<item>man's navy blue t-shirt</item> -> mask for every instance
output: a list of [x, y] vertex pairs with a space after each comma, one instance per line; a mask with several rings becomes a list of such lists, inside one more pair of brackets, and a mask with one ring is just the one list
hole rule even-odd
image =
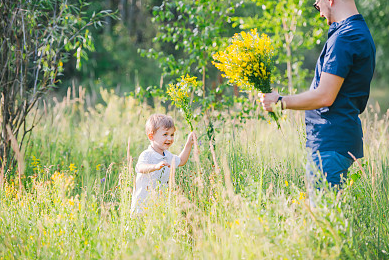
[[370, 83], [373, 76], [375, 65], [375, 46], [369, 30], [362, 15], [358, 14], [350, 17], [338, 23], [331, 24], [328, 34], [328, 39], [317, 62], [314, 78], [310, 88], [314, 89], [318, 87], [320, 80], [321, 73], [324, 72], [336, 75], [344, 78], [344, 82], [333, 104], [329, 107], [324, 107], [319, 109], [306, 111], [305, 116], [307, 139], [306, 146], [314, 152], [318, 151], [335, 151], [345, 156], [350, 157], [347, 152], [351, 152], [355, 157], [359, 158], [363, 157], [363, 136], [361, 122], [358, 115], [364, 111], [368, 100], [370, 89]]

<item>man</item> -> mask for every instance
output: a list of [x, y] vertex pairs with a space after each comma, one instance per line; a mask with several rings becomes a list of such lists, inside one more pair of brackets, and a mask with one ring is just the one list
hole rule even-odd
[[[342, 184], [342, 177], [346, 178], [348, 169], [353, 162], [352, 156], [359, 158], [363, 157], [362, 127], [358, 115], [364, 111], [369, 95], [371, 82], [375, 66], [375, 46], [369, 30], [362, 16], [358, 12], [354, 0], [317, 0], [313, 6], [320, 12], [320, 17], [325, 17], [329, 26], [328, 39], [324, 46], [316, 65], [315, 74], [309, 91], [299, 94], [282, 97], [276, 92], [262, 95], [261, 99], [264, 109], [271, 112], [273, 103], [281, 102], [283, 109], [306, 110], [305, 117], [307, 140], [306, 145], [310, 153], [307, 165], [308, 184], [313, 184], [314, 168], [320, 169], [326, 176], [327, 180], [331, 186]], [[314, 167], [310, 164], [311, 159], [314, 163]]]

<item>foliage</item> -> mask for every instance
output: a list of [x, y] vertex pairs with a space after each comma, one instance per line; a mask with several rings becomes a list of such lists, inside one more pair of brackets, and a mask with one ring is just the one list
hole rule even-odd
[[[89, 16], [85, 15], [84, 10], [89, 3], [85, 1], [79, 1], [75, 4], [56, 0], [34, 1], [19, 0], [21, 1], [1, 1], [1, 8], [1, 62], [0, 69], [2, 73], [0, 81], [1, 101], [2, 99], [0, 112], [1, 118], [0, 156], [6, 171], [8, 166], [12, 163], [13, 156], [10, 147], [10, 136], [19, 137], [19, 150], [25, 138], [27, 133], [31, 131], [35, 124], [33, 120], [30, 126], [26, 125], [26, 117], [34, 107], [37, 102], [53, 87], [58, 83], [58, 77], [63, 71], [63, 66], [71, 52], [75, 51], [76, 61], [76, 67], [80, 68], [82, 58], [87, 59], [87, 51], [93, 51], [94, 47], [88, 26], [100, 26], [102, 18], [112, 15], [107, 11], [102, 11]], [[10, 131], [6, 132], [6, 126], [10, 126]]]
[[235, 11], [235, 4], [231, 1], [211, 1], [207, 0], [193, 1], [164, 1], [161, 6], [154, 7], [153, 13], [154, 17], [152, 21], [158, 26], [157, 34], [153, 41], [160, 44], [167, 43], [172, 44], [174, 50], [171, 54], [153, 49], [139, 51], [151, 58], [157, 59], [165, 74], [176, 75], [191, 73], [191, 68], [197, 73], [205, 74], [206, 67], [212, 58], [211, 56], [223, 42], [221, 37], [225, 29], [225, 24], [230, 20], [229, 16]]
[[[149, 48], [152, 44], [152, 39], [155, 35], [155, 26], [151, 23], [152, 11], [152, 6], [161, 4], [162, 0], [144, 0], [140, 1], [136, 0], [96, 0], [86, 9], [87, 15], [102, 9], [107, 9], [116, 10], [120, 19], [113, 19], [107, 16], [104, 20], [105, 24], [103, 28], [91, 28], [94, 38], [95, 51], [84, 64], [81, 70], [75, 70], [73, 65], [75, 62], [73, 57], [65, 68], [64, 76], [61, 85], [64, 88], [59, 88], [56, 92], [57, 95], [61, 95], [66, 94], [67, 87], [73, 84], [82, 85], [89, 93], [98, 92], [101, 87], [112, 89], [121, 94], [132, 92], [141, 86], [146, 88], [157, 85], [161, 76], [161, 72], [156, 61], [141, 57], [137, 52], [138, 47]], [[102, 102], [100, 97], [95, 97], [91, 102]]]

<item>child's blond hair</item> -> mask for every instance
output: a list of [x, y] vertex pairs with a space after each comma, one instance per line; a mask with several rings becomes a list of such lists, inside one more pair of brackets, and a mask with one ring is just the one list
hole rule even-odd
[[175, 128], [174, 122], [172, 117], [167, 115], [161, 114], [152, 114], [148, 119], [146, 123], [146, 134], [154, 134], [158, 129], [162, 127], [165, 129]]

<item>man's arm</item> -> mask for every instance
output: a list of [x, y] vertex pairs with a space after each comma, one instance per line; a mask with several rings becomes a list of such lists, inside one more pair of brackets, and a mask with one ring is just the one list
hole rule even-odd
[[[303, 93], [289, 96], [285, 96], [282, 100], [284, 109], [303, 110], [311, 110], [331, 106], [335, 100], [344, 81], [344, 78], [331, 74], [324, 72], [322, 72], [318, 88], [304, 92]], [[276, 103], [280, 94], [273, 92], [271, 93], [265, 94], [261, 97], [261, 101], [264, 109], [268, 111], [272, 111], [272, 104]]]

